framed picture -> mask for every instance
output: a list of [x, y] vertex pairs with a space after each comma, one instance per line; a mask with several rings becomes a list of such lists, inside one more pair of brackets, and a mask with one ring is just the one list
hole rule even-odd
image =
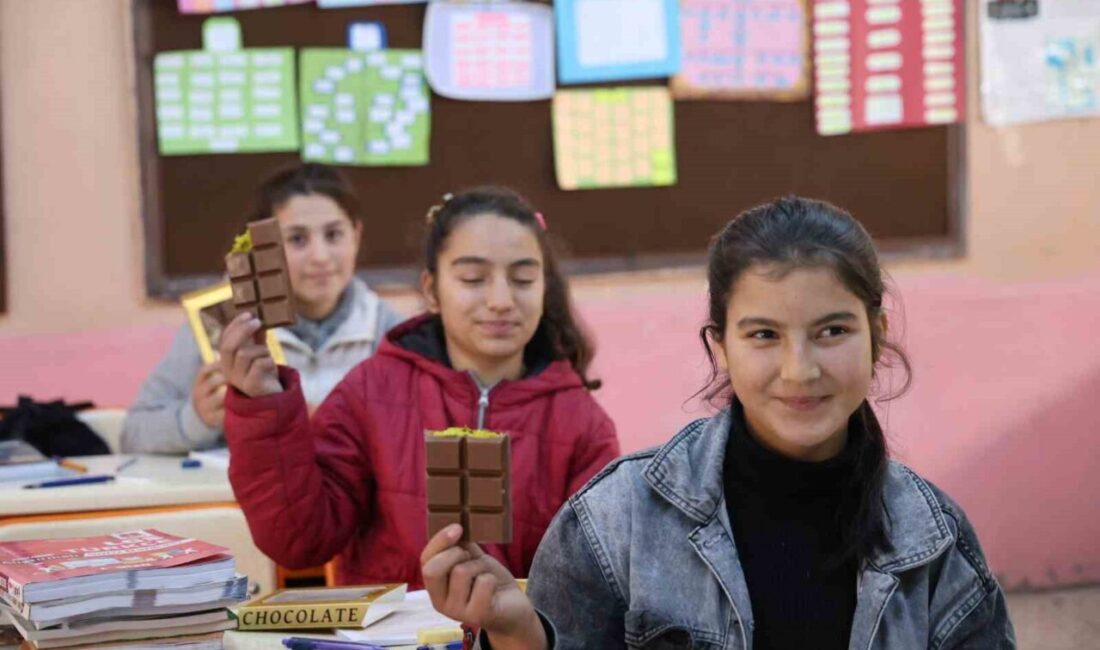
[[[182, 296], [181, 302], [186, 312], [204, 363], [210, 363], [218, 359], [217, 351], [223, 329], [236, 314], [231, 300], [232, 294], [229, 282], [224, 282], [217, 285], [194, 291]], [[285, 356], [273, 330], [266, 330], [266, 342], [273, 359], [279, 364], [286, 365]]]

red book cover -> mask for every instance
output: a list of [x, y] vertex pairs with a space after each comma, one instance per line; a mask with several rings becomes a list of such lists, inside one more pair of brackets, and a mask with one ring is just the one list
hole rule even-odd
[[24, 589], [29, 585], [87, 576], [145, 569], [174, 567], [230, 554], [229, 549], [193, 539], [182, 538], [150, 529], [139, 530], [85, 538], [46, 539], [0, 542], [0, 592], [16, 603], [22, 602]]

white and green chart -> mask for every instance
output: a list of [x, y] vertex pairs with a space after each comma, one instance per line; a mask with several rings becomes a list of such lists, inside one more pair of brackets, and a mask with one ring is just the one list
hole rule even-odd
[[300, 56], [300, 95], [303, 139], [302, 156], [303, 160], [349, 165], [376, 166], [425, 166], [429, 160], [430, 116], [430, 94], [423, 76], [423, 58], [419, 50], [398, 49], [361, 51], [339, 48], [304, 48]]
[[154, 62], [155, 100], [159, 150], [162, 155], [176, 155], [290, 151], [299, 150], [297, 106], [295, 94], [294, 53], [293, 48], [256, 48], [242, 49], [239, 23], [233, 17], [208, 18], [203, 25], [204, 49], [196, 51], [178, 51], [157, 53]]

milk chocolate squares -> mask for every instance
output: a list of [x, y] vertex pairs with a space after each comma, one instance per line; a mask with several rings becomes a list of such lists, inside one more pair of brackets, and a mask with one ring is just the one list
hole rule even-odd
[[225, 257], [232, 290], [232, 300], [237, 312], [246, 311], [261, 320], [264, 329], [289, 325], [295, 323], [295, 314], [281, 233], [276, 218], [249, 222], [247, 233], [236, 240], [233, 250]]
[[426, 433], [427, 501], [428, 505], [428, 538], [452, 522], [463, 525], [463, 541], [510, 543], [512, 535], [510, 475], [510, 440], [507, 435], [461, 428], [453, 428], [442, 431]]

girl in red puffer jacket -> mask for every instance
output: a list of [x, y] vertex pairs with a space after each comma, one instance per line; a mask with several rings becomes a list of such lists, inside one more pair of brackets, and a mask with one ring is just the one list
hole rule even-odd
[[547, 239], [544, 219], [516, 194], [504, 189], [483, 188], [450, 197], [429, 212], [425, 268], [419, 281], [430, 311], [391, 330], [375, 355], [352, 370], [309, 419], [296, 370], [276, 366], [265, 347], [251, 342], [261, 323], [242, 314], [223, 333], [220, 353], [227, 382], [225, 430], [231, 454], [230, 479], [258, 547], [281, 565], [292, 568], [319, 565], [339, 555], [338, 580], [341, 584], [404, 582], [421, 585], [419, 555], [426, 542], [424, 431], [463, 425], [506, 432], [512, 437], [513, 542], [483, 547], [517, 575], [526, 575], [542, 535], [563, 502], [620, 451], [613, 424], [589, 393], [600, 384], [585, 375], [594, 351], [573, 317], [567, 286]]

